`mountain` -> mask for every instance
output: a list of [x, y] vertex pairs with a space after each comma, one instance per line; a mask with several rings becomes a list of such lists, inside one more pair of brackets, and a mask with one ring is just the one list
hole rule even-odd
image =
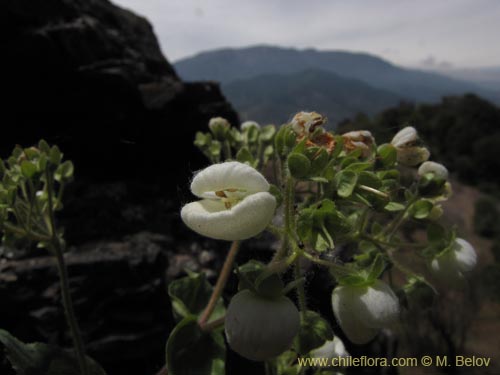
[[250, 119], [263, 123], [282, 123], [287, 121], [292, 114], [300, 110], [314, 110], [327, 116], [330, 124], [335, 124], [344, 119], [353, 116], [359, 112], [374, 114], [390, 106], [396, 105], [402, 99], [397, 95], [388, 91], [374, 88], [361, 81], [347, 78], [322, 70], [306, 70], [300, 72], [285, 74], [265, 74], [224, 84], [223, 89], [225, 94], [239, 113], [242, 119]]
[[500, 94], [500, 66], [491, 66], [493, 67], [470, 68], [461, 69], [457, 68], [453, 68], [443, 69], [437, 70], [438, 73], [449, 76], [453, 78], [458, 79], [464, 81], [468, 81], [480, 86], [486, 88], [493, 90]]
[[364, 53], [356, 53], [341, 51], [320, 51], [312, 49], [301, 50], [297, 49], [268, 46], [255, 46], [238, 49], [222, 49], [200, 53], [192, 57], [177, 61], [174, 66], [179, 75], [186, 80], [214, 80], [222, 83], [222, 87], [231, 82], [238, 80], [254, 78], [261, 75], [298, 73], [305, 70], [318, 69], [336, 74], [344, 78], [356, 79], [376, 88], [389, 91], [401, 97], [417, 101], [437, 101], [444, 95], [459, 94], [467, 92], [472, 92], [488, 97], [498, 99], [491, 92], [472, 83], [459, 80], [432, 72], [403, 68], [390, 63], [378, 57]]
[[[371, 54], [340, 51], [320, 51], [312, 49], [298, 49], [267, 46], [255, 46], [236, 49], [221, 49], [202, 53], [177, 61], [174, 66], [178, 74], [185, 80], [211, 80], [220, 82], [224, 93], [242, 115], [242, 119], [258, 119], [268, 121], [282, 121], [298, 110], [306, 108], [319, 110], [322, 106], [330, 114], [332, 122], [346, 115], [352, 116], [357, 112], [373, 113], [385, 102], [393, 104], [398, 100], [414, 102], [436, 102], [444, 96], [472, 93], [482, 96], [496, 103], [500, 103], [500, 92], [494, 88], [475, 82], [459, 79], [435, 72], [399, 67]], [[329, 91], [326, 82], [333, 85]], [[355, 86], [351, 89], [347, 87], [347, 83]], [[347, 92], [354, 96], [347, 99]]]

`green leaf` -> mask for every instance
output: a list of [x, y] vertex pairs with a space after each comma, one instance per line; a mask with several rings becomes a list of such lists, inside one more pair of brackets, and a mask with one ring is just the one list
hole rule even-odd
[[405, 205], [402, 204], [397, 202], [389, 202], [383, 209], [389, 212], [396, 212], [401, 211], [405, 209]]
[[315, 154], [312, 159], [311, 166], [311, 174], [314, 176], [319, 176], [323, 171], [327, 165], [329, 161], [329, 156], [327, 151], [323, 148], [318, 148], [317, 152]]
[[299, 354], [304, 355], [312, 350], [321, 346], [327, 341], [333, 339], [333, 332], [330, 324], [317, 313], [309, 310], [305, 312], [305, 317], [301, 322], [301, 326], [298, 335], [295, 337], [293, 345], [295, 349]]
[[379, 189], [382, 185], [382, 182], [380, 178], [374, 173], [370, 171], [361, 171], [358, 175], [358, 184], [367, 186], [371, 187], [375, 189]]
[[386, 168], [393, 167], [395, 164], [397, 160], [397, 151], [395, 147], [390, 144], [384, 144], [380, 146], [379, 146], [377, 151], [379, 156], [382, 163]]
[[305, 178], [309, 172], [311, 167], [311, 163], [308, 158], [304, 155], [299, 153], [294, 152], [289, 155], [287, 161], [290, 172], [293, 177], [298, 179]]
[[380, 277], [384, 271], [386, 266], [386, 264], [383, 258], [382, 254], [379, 253], [375, 258], [370, 268], [370, 270], [368, 274], [368, 279], [374, 281]]
[[56, 170], [54, 177], [56, 181], [60, 182], [64, 180], [68, 180], [72, 178], [73, 176], [74, 171], [74, 167], [72, 162], [68, 160], [66, 160], [66, 161], [59, 165]]
[[195, 374], [206, 375], [225, 375], [225, 348], [223, 336], [220, 332], [207, 333], [202, 331], [199, 326], [195, 317], [187, 317], [178, 323], [169, 336], [166, 347], [166, 364], [169, 375], [191, 375]]
[[261, 141], [266, 142], [267, 142], [271, 141], [273, 137], [276, 133], [276, 129], [274, 125], [268, 125], [261, 128], [259, 137]]
[[48, 143], [43, 139], [41, 139], [38, 144], [38, 146], [39, 150], [43, 153], [48, 154], [50, 153], [50, 147]]
[[336, 136], [334, 137], [335, 141], [335, 145], [333, 150], [331, 156], [332, 159], [336, 159], [340, 154], [343, 151], [344, 139], [342, 136]]
[[30, 179], [37, 173], [37, 169], [36, 165], [32, 162], [27, 160], [25, 160], [21, 162], [21, 169], [23, 176], [29, 179]]
[[[17, 375], [80, 375], [79, 365], [77, 359], [70, 353], [60, 348], [42, 343], [34, 343], [26, 344], [18, 340], [8, 332], [0, 329], [0, 342], [5, 346], [7, 357]], [[103, 369], [91, 358], [86, 358], [89, 371], [89, 375], [106, 375]]]
[[49, 155], [49, 159], [51, 163], [55, 165], [59, 165], [62, 159], [63, 155], [58, 147], [59, 146], [54, 145], [50, 150]]
[[[206, 279], [205, 274], [201, 273], [200, 274], [192, 273], [187, 276], [173, 281], [168, 286], [168, 293], [171, 298], [174, 313], [178, 319], [181, 317], [196, 316], [202, 313], [210, 298], [213, 288]], [[223, 316], [225, 312], [225, 310], [222, 299], [220, 298], [214, 311], [211, 316], [210, 321], [215, 320]]]
[[238, 161], [242, 163], [247, 163], [252, 166], [254, 165], [255, 160], [253, 156], [247, 147], [242, 147], [238, 152], [236, 155], [237, 162]]
[[429, 200], [421, 199], [413, 204], [410, 210], [412, 216], [417, 219], [424, 219], [428, 217], [433, 207], [433, 203]]
[[334, 178], [334, 182], [336, 186], [338, 195], [344, 198], [348, 198], [352, 193], [356, 185], [357, 181], [357, 174], [353, 171], [344, 171], [346, 170], [338, 172]]
[[349, 170], [356, 172], [361, 172], [371, 168], [374, 165], [370, 162], [355, 162], [353, 163], [348, 165], [345, 169], [346, 171]]

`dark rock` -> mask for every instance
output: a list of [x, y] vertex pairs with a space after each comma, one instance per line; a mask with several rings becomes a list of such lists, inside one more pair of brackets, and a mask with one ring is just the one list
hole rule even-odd
[[[166, 292], [165, 272], [168, 254], [172, 252], [172, 238], [158, 234], [140, 233], [118, 242], [98, 242], [74, 249], [66, 254], [71, 289], [76, 311], [89, 353], [113, 374], [152, 374], [161, 367], [164, 356], [164, 348], [168, 334], [173, 324], [169, 301]], [[60, 292], [55, 261], [51, 255], [23, 260], [4, 260], [0, 265], [0, 325], [22, 340], [47, 342], [68, 347], [71, 343], [62, 310]]]
[[237, 116], [215, 83], [183, 83], [161, 53], [151, 26], [146, 20], [105, 0], [5, 0], [0, 7], [0, 37], [4, 67], [0, 70], [2, 98], [2, 122], [9, 135], [3, 134], [0, 141], [0, 155], [5, 158], [15, 144], [30, 145], [42, 138], [59, 145], [68, 158], [74, 159], [78, 177], [87, 176], [106, 180], [139, 179], [168, 182], [167, 186], [173, 188], [185, 182], [191, 171], [201, 166], [202, 156], [194, 150], [192, 144], [194, 132], [205, 128], [211, 116], [224, 116], [234, 123], [238, 122]]

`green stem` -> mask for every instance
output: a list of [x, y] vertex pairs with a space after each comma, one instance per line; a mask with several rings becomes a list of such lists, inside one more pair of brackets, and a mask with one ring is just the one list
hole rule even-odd
[[76, 319], [72, 300], [69, 288], [69, 279], [67, 269], [64, 258], [62, 245], [57, 235], [55, 224], [55, 219], [52, 194], [53, 192], [53, 181], [50, 172], [47, 170], [46, 174], [48, 195], [48, 206], [52, 249], [55, 255], [56, 255], [63, 305], [67, 321], [73, 340], [81, 375], [88, 375], [88, 369], [85, 354], [84, 346], [79, 327]]
[[389, 195], [381, 191], [365, 185], [359, 185], [358, 187], [361, 189], [376, 195], [381, 197], [385, 199], [389, 199]]
[[219, 299], [226, 284], [232, 269], [233, 264], [239, 249], [240, 241], [233, 241], [217, 281], [208, 303], [198, 321], [199, 326], [203, 329], [205, 329], [207, 323], [216, 306]]
[[210, 332], [224, 325], [225, 320], [225, 316], [222, 317], [217, 319], [210, 322], [205, 323], [205, 324], [203, 327], [203, 331], [208, 332]]
[[[305, 316], [307, 309], [305, 291], [304, 283], [299, 283], [297, 286], [297, 295], [299, 307], [301, 318], [301, 320], [305, 321]], [[300, 265], [300, 258], [298, 258], [295, 262], [294, 272], [295, 280], [298, 280], [303, 278]]]
[[400, 226], [403, 222], [409, 209], [412, 205], [419, 198], [416, 196], [413, 198], [409, 200], [404, 210], [402, 210], [395, 220], [389, 225], [384, 233], [387, 234], [389, 239], [394, 235], [399, 228]]
[[333, 262], [317, 258], [306, 252], [303, 252], [301, 255], [312, 262], [319, 265], [324, 266], [332, 270], [334, 274], [339, 275], [347, 275], [348, 271], [344, 269], [345, 268]]

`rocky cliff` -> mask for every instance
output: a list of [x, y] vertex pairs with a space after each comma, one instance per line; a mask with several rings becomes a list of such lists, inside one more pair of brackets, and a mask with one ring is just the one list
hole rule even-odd
[[15, 144], [29, 145], [42, 137], [61, 146], [68, 157], [74, 159], [79, 176], [107, 179], [142, 178], [169, 180], [175, 187], [175, 181], [187, 175], [187, 168], [198, 165], [197, 154], [192, 152], [192, 138], [196, 130], [205, 128], [209, 118], [216, 115], [228, 117], [233, 123], [238, 121], [235, 113], [215, 83], [183, 83], [161, 52], [151, 26], [147, 20], [104, 0], [5, 0], [0, 7], [0, 35], [4, 67], [2, 71], [2, 129], [8, 129], [8, 137], [4, 133], [0, 138], [0, 156], [5, 157]]
[[[179, 228], [177, 209], [179, 203], [177, 190], [204, 161], [192, 145], [195, 132], [206, 128], [209, 118], [222, 115], [237, 124], [238, 118], [216, 84], [211, 82], [183, 83], [161, 52], [151, 26], [146, 20], [105, 0], [5, 0], [0, 5], [0, 38], [2, 53], [0, 73], [1, 111], [0, 158], [6, 158], [16, 143], [27, 147], [42, 138], [61, 147], [67, 158], [74, 160], [76, 180], [69, 188], [61, 221], [66, 230], [66, 238], [72, 249], [67, 255], [73, 296], [90, 354], [102, 363], [110, 375], [123, 374], [153, 373], [163, 365], [165, 341], [172, 324], [166, 286], [167, 281], [181, 274], [187, 257], [178, 254]], [[53, 260], [42, 251], [14, 251], [0, 247], [0, 326], [27, 342], [38, 340], [68, 346], [70, 342], [60, 307], [60, 295]], [[12, 374], [0, 348], [0, 373]], [[144, 229], [161, 233], [153, 236], [129, 236]], [[190, 256], [197, 260], [199, 251]]]

